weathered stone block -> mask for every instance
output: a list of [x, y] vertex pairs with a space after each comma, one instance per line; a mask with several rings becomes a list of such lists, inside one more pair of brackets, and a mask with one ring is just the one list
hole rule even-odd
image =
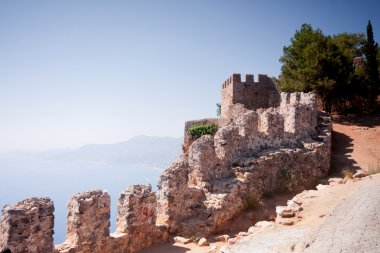
[[151, 185], [134, 185], [129, 187], [119, 194], [118, 210], [117, 221], [117, 232], [126, 233], [135, 227], [140, 227], [155, 226], [156, 218], [156, 196], [154, 192], [151, 192]]
[[22, 253], [26, 252], [33, 253], [49, 253], [53, 252], [54, 246], [53, 242], [54, 208], [53, 202], [48, 198], [31, 198], [17, 203], [16, 205], [10, 206], [5, 206], [2, 213], [0, 228], [0, 251], [10, 250], [13, 253]]
[[95, 244], [110, 237], [110, 230], [109, 232], [110, 222], [110, 196], [106, 191], [100, 190], [93, 190], [75, 194], [70, 200], [68, 206], [67, 234], [65, 243], [72, 245], [78, 245]]

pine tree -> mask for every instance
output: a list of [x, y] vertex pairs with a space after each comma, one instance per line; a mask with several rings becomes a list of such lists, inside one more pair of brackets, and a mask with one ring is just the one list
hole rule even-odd
[[366, 42], [364, 46], [364, 54], [366, 58], [366, 68], [368, 76], [368, 93], [369, 97], [368, 105], [370, 110], [374, 108], [374, 104], [379, 93], [380, 89], [379, 90], [380, 85], [379, 80], [379, 65], [377, 60], [378, 48], [378, 44], [374, 41], [372, 25], [369, 19], [367, 27], [367, 38]]

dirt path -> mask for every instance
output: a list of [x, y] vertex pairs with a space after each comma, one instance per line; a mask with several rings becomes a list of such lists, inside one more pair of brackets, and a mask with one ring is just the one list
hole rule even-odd
[[380, 174], [375, 176], [369, 177], [346, 184], [342, 184], [333, 186], [328, 186], [321, 190], [309, 192], [305, 210], [301, 212], [302, 220], [292, 226], [284, 226], [273, 223], [270, 227], [263, 229], [257, 229], [257, 231], [240, 240], [236, 245], [226, 247], [225, 253], [271, 253], [275, 252], [284, 253], [289, 253], [293, 252], [297, 253], [306, 252], [311, 253], [328, 252], [332, 253], [345, 252], [379, 252], [379, 244], [378, 239], [380, 235], [380, 217], [375, 210], [379, 211], [380, 205]]
[[361, 168], [365, 170], [372, 169], [380, 166], [380, 115], [372, 115], [368, 116], [363, 116], [359, 117], [357, 116], [345, 117], [333, 116], [333, 136], [332, 158], [333, 168], [337, 171], [347, 168], [354, 168], [356, 169]]
[[[306, 245], [316, 238], [312, 238], [330, 215], [342, 215], [334, 211], [340, 203], [365, 187], [369, 180], [377, 179], [377, 185], [380, 185], [380, 175], [377, 175], [346, 184], [341, 184], [333, 186], [328, 186], [324, 189], [309, 192], [304, 205], [304, 209], [300, 214], [301, 218], [294, 226], [287, 226], [274, 223], [266, 228], [252, 229], [251, 234], [244, 234], [238, 235], [239, 230], [245, 232], [258, 220], [272, 218], [275, 214], [275, 205], [284, 205], [291, 196], [287, 195], [277, 197], [267, 201], [263, 209], [255, 213], [255, 219], [250, 220], [244, 214], [233, 222], [234, 232], [229, 235], [235, 237], [237, 242], [232, 245], [225, 243], [210, 243], [210, 246], [200, 247], [193, 243], [187, 244], [174, 243], [163, 245], [142, 251], [141, 253], [182, 253], [187, 252], [192, 253], [215, 252], [242, 252], [246, 253], [253, 252], [303, 252]], [[380, 169], [380, 115], [356, 117], [342, 117], [334, 116], [333, 132], [332, 163], [333, 168], [330, 176], [341, 176], [342, 170], [362, 169], [371, 171]], [[310, 252], [321, 252], [311, 250]]]

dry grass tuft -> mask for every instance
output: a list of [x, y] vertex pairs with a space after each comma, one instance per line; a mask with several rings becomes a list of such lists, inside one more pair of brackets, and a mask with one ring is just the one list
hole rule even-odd
[[262, 206], [263, 204], [262, 198], [257, 193], [253, 192], [247, 196], [247, 205], [248, 209], [253, 210], [257, 208]]
[[344, 179], [353, 179], [354, 173], [352, 169], [350, 168], [346, 168], [341, 171], [343, 172], [341, 172], [344, 177]]
[[368, 175], [370, 175], [380, 173], [380, 160], [378, 160], [376, 165], [372, 164], [369, 165], [368, 168], [362, 170]]
[[196, 244], [198, 243], [201, 238], [194, 235], [190, 237], [190, 241]]

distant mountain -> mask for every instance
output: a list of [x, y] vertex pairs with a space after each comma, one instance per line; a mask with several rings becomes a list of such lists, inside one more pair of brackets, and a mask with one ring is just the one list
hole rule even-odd
[[75, 161], [96, 162], [112, 164], [143, 164], [162, 168], [167, 166], [178, 157], [181, 151], [181, 145], [183, 141], [183, 138], [164, 137], [157, 137], [140, 135], [130, 139], [128, 141], [112, 144], [94, 144], [86, 145], [74, 150], [49, 151], [40, 154], [39, 157], [45, 159], [67, 161]]

